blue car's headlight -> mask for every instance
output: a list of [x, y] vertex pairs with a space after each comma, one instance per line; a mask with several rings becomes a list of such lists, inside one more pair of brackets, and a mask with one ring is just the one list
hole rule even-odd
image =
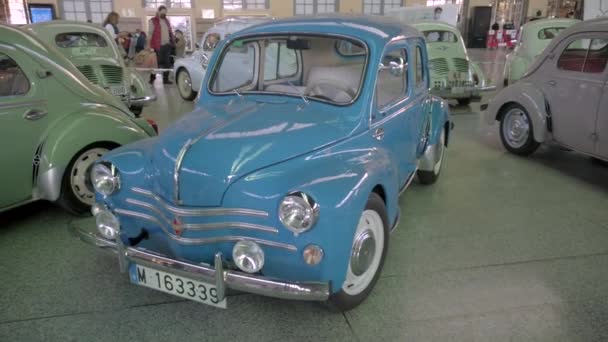
[[319, 213], [319, 206], [310, 196], [302, 192], [295, 192], [289, 194], [284, 198], [279, 206], [278, 215], [280, 220], [285, 227], [296, 234], [302, 233], [312, 228], [318, 219]]
[[91, 171], [91, 181], [95, 190], [104, 196], [108, 196], [119, 190], [120, 186], [120, 177], [116, 168], [111, 163], [105, 162], [100, 162], [95, 165]]

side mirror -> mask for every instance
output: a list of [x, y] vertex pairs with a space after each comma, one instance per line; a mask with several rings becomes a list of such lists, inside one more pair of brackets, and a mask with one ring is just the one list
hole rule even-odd
[[407, 68], [407, 64], [402, 57], [385, 56], [380, 66], [380, 70], [389, 70], [390, 74], [396, 77], [402, 76]]
[[201, 58], [202, 62], [202, 66], [205, 70], [208, 66], [209, 62], [209, 58], [207, 54], [203, 53]]

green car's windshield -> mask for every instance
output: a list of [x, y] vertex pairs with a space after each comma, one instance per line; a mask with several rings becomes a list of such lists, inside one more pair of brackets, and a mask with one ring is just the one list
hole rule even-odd
[[[222, 55], [214, 69], [209, 86], [210, 93], [225, 93], [246, 94], [252, 92], [266, 94], [270, 93], [297, 96], [306, 99], [319, 100], [336, 104], [348, 104], [356, 99], [360, 91], [368, 53], [367, 48], [363, 43], [353, 39], [338, 38], [331, 36], [274, 36], [254, 37], [234, 41], [223, 48]], [[346, 58], [335, 47], [341, 45], [342, 41], [357, 47], [362, 53]]]
[[426, 31], [423, 31], [427, 43], [457, 43], [458, 39], [457, 35], [453, 32], [445, 30], [430, 30]]

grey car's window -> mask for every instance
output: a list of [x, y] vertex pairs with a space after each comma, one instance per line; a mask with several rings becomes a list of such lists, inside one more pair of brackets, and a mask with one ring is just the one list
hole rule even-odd
[[298, 73], [298, 63], [296, 51], [292, 49], [288, 49], [284, 42], [271, 42], [266, 46], [264, 69], [264, 81], [276, 80], [279, 79], [293, 77]]
[[30, 83], [23, 71], [12, 58], [0, 52], [0, 97], [16, 96], [25, 94], [29, 91]]
[[385, 54], [378, 72], [376, 88], [376, 98], [378, 108], [383, 108], [405, 97], [407, 88], [407, 55], [405, 49], [399, 49]]
[[456, 34], [450, 31], [442, 30], [429, 30], [427, 31], [423, 31], [427, 43], [434, 43], [441, 42], [446, 43], [446, 42], [450, 43], [454, 43], [458, 42], [458, 38], [457, 38]]
[[588, 73], [602, 73], [606, 66], [608, 59], [608, 39], [593, 39], [585, 38], [583, 39], [578, 39], [570, 43], [567, 48], [563, 51], [558, 60], [557, 65], [559, 69], [563, 70]]
[[556, 37], [560, 32], [566, 29], [565, 27], [553, 27], [549, 28], [544, 28], [538, 31], [538, 38], [542, 40], [552, 39]]
[[216, 47], [218, 43], [221, 39], [220, 35], [217, 33], [211, 33], [209, 34], [208, 34], [203, 44], [203, 50], [206, 51], [213, 51]]
[[108, 45], [106, 39], [102, 36], [94, 33], [80, 32], [75, 32], [71, 33], [63, 33], [59, 34], [55, 37], [55, 41], [58, 47], [63, 48], [88, 47], [107, 47]]

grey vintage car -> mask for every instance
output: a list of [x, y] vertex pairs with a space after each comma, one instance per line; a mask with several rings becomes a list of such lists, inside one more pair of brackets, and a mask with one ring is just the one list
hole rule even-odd
[[509, 152], [521, 155], [528, 155], [534, 152], [542, 142], [553, 141], [567, 148], [603, 160], [608, 160], [608, 89], [606, 84], [608, 77], [606, 67], [608, 60], [608, 18], [599, 18], [576, 24], [565, 30], [556, 38], [549, 45], [530, 67], [519, 81], [503, 89], [486, 105], [482, 105], [482, 109], [486, 109], [485, 117], [489, 123], [500, 122], [500, 134], [503, 144]]
[[23, 26], [25, 30], [35, 35], [40, 39], [50, 45], [54, 45], [64, 56], [68, 58], [89, 81], [100, 86], [123, 101], [135, 115], [139, 115], [146, 104], [156, 100], [156, 96], [142, 75], [134, 69], [127, 67], [122, 52], [116, 43], [104, 28], [95, 24], [70, 21], [55, 20]]

